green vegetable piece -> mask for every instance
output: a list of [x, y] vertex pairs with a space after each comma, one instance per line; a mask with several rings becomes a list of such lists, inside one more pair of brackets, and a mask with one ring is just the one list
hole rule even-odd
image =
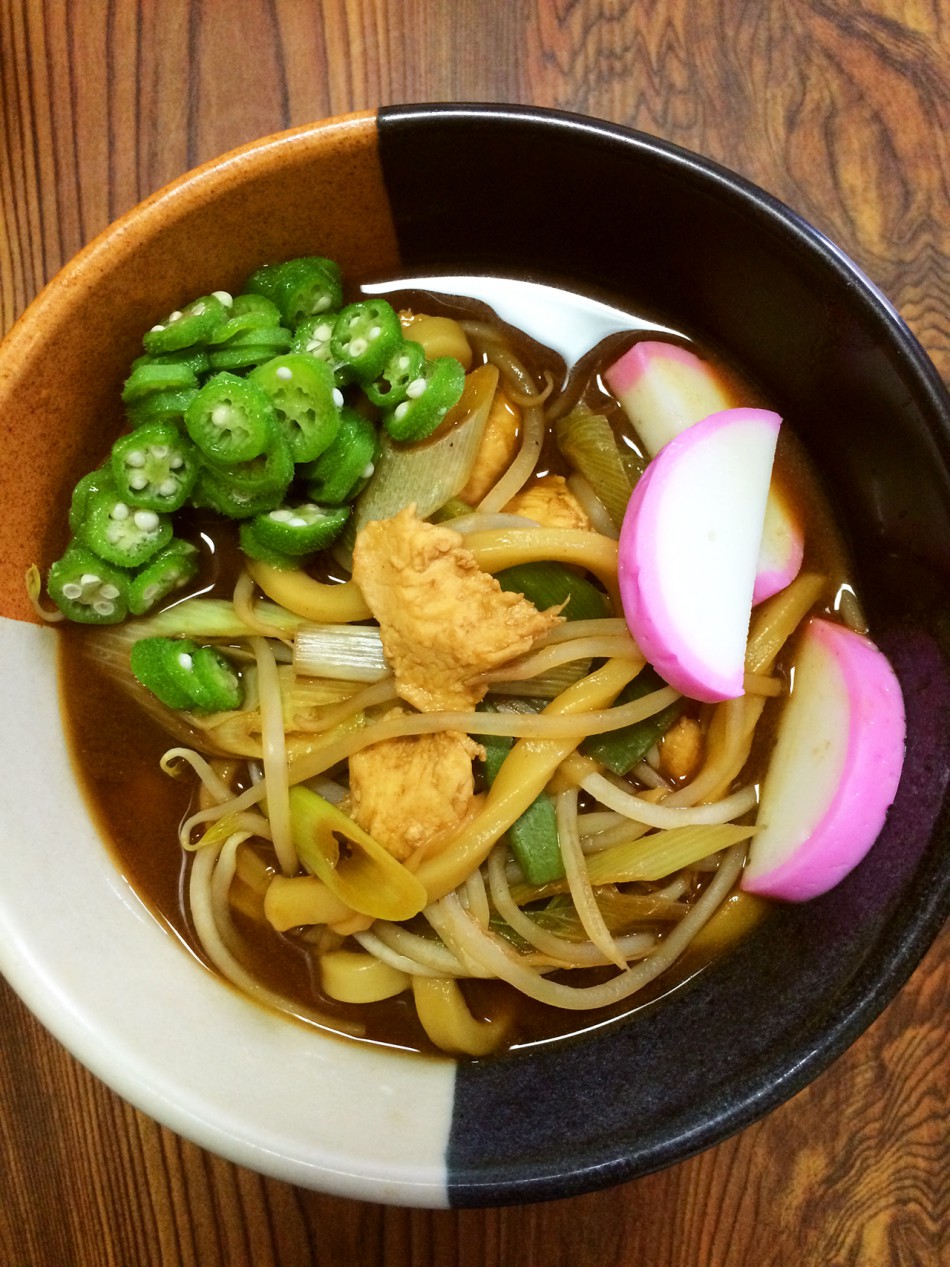
[[252, 369], [264, 363], [289, 346], [289, 336], [285, 344], [278, 341], [251, 343], [245, 343], [241, 335], [227, 345], [211, 349], [210, 356], [210, 363], [213, 371], [225, 371], [229, 372]]
[[204, 374], [209, 368], [209, 360], [208, 353], [205, 347], [197, 345], [177, 351], [157, 354], [144, 354], [134, 360], [131, 367], [133, 371], [141, 365], [155, 364], [176, 366], [190, 369], [197, 376]]
[[256, 517], [242, 520], [239, 529], [239, 543], [241, 550], [246, 557], [263, 562], [280, 570], [298, 571], [305, 565], [307, 555], [294, 555], [273, 549], [261, 541], [255, 529]]
[[[135, 678], [169, 708], [186, 711], [192, 707], [193, 699], [190, 684], [193, 673], [192, 652], [197, 649], [195, 644], [187, 640], [158, 636], [142, 638], [133, 643], [130, 653], [130, 667]], [[186, 657], [185, 664], [180, 660], [180, 656]]]
[[249, 518], [258, 513], [275, 508], [283, 501], [294, 474], [294, 465], [289, 443], [277, 428], [275, 422], [269, 448], [265, 453], [246, 462], [222, 466], [206, 465], [200, 472], [192, 497], [193, 504], [210, 508], [232, 518]]
[[226, 344], [211, 350], [209, 356], [220, 355], [225, 352], [247, 347], [271, 346], [273, 355], [290, 350], [293, 340], [292, 332], [282, 325], [252, 327], [244, 331], [233, 334]]
[[[676, 701], [656, 715], [628, 726], [599, 735], [589, 736], [580, 746], [581, 752], [599, 761], [616, 775], [625, 775], [644, 758], [653, 746], [684, 711], [682, 702]], [[668, 684], [648, 665], [621, 692], [616, 701], [617, 705], [628, 703], [661, 689]]]
[[263, 295], [276, 304], [285, 323], [293, 327], [306, 318], [341, 308], [342, 300], [342, 282], [339, 267], [331, 260], [313, 255], [280, 263], [264, 265], [252, 274], [245, 287], [246, 292]]
[[185, 412], [185, 425], [191, 438], [204, 455], [216, 464], [246, 463], [262, 454], [270, 442], [276, 422], [274, 410], [269, 397], [259, 386], [226, 371], [212, 376], [197, 394]]
[[90, 499], [93, 494], [105, 490], [115, 490], [115, 485], [110, 466], [102, 466], [80, 478], [73, 491], [68, 516], [70, 530], [75, 534], [80, 523], [86, 518]]
[[200, 647], [194, 654], [193, 660], [195, 674], [202, 690], [202, 703], [195, 705], [195, 711], [228, 711], [240, 708], [244, 695], [242, 680], [229, 658], [215, 647]]
[[332, 352], [331, 343], [337, 313], [327, 313], [305, 319], [297, 325], [290, 350], [315, 357], [332, 365], [337, 364]]
[[133, 644], [130, 655], [131, 669], [137, 680], [170, 708], [201, 713], [210, 713], [238, 708], [243, 698], [243, 686], [239, 676], [226, 656], [216, 648], [199, 646], [190, 640], [160, 636], [140, 639]]
[[326, 363], [303, 353], [291, 353], [268, 361], [251, 372], [247, 381], [261, 388], [271, 401], [278, 425], [289, 442], [295, 463], [309, 462], [325, 451], [334, 439], [339, 429], [342, 398], [335, 386], [332, 371]]
[[[525, 877], [530, 884], [541, 885], [563, 878], [564, 870], [558, 836], [554, 801], [547, 792], [542, 791], [508, 830], [508, 838], [511, 849]], [[513, 745], [513, 740], [504, 736], [480, 736], [478, 740], [486, 750], [484, 766], [486, 780], [490, 786]]]
[[177, 391], [189, 388], [197, 388], [198, 384], [196, 372], [188, 362], [169, 362], [150, 357], [140, 357], [133, 366], [130, 376], [126, 379], [122, 393], [122, 401], [127, 404], [142, 400], [159, 391]]
[[254, 330], [272, 330], [281, 328], [281, 316], [277, 306], [263, 295], [239, 295], [234, 298], [229, 317], [215, 331], [209, 342], [210, 346], [215, 347], [229, 343], [236, 335], [243, 335]]
[[331, 353], [360, 383], [366, 384], [377, 378], [386, 366], [390, 358], [403, 341], [401, 324], [397, 313], [386, 300], [378, 297], [345, 306], [335, 321], [331, 344]]
[[192, 301], [183, 310], [174, 312], [143, 336], [143, 344], [147, 353], [163, 353], [175, 351], [198, 345], [205, 346], [215, 331], [229, 315], [228, 308], [217, 295], [207, 295]]
[[169, 595], [184, 586], [197, 574], [199, 563], [199, 553], [195, 545], [174, 537], [171, 542], [142, 566], [132, 579], [129, 590], [128, 607], [130, 614], [138, 616], [149, 612]]
[[176, 511], [184, 505], [197, 479], [198, 461], [194, 446], [182, 435], [174, 424], [169, 422], [147, 423], [130, 434], [119, 438], [113, 446], [111, 458], [112, 475], [119, 495], [131, 506], [168, 513]]
[[261, 294], [244, 292], [234, 297], [231, 310], [231, 317], [240, 317], [249, 314], [255, 314], [260, 324], [269, 326], [281, 324], [280, 311], [275, 303]]
[[137, 568], [170, 541], [172, 534], [171, 517], [149, 509], [135, 508], [125, 501], [113, 485], [91, 493], [86, 500], [83, 515], [77, 515], [76, 536], [82, 544], [106, 562], [125, 568]]
[[410, 385], [425, 378], [426, 354], [421, 344], [410, 340], [403, 340], [399, 346], [395, 349], [378, 377], [365, 385], [365, 393], [370, 401], [379, 408], [393, 408], [407, 399]]
[[626, 461], [609, 420], [605, 415], [592, 412], [585, 404], [580, 403], [568, 414], [556, 421], [555, 436], [558, 447], [571, 466], [588, 480], [607, 510], [614, 525], [619, 529], [637, 476], [636, 456], [630, 450], [631, 460]]
[[248, 535], [269, 550], [291, 556], [300, 556], [318, 551], [330, 545], [340, 533], [350, 513], [349, 506], [322, 507], [311, 503], [304, 503], [296, 506], [282, 505], [254, 517], [246, 526]]
[[383, 426], [395, 441], [412, 442], [424, 439], [434, 431], [461, 397], [465, 382], [464, 370], [460, 362], [451, 357], [441, 357], [426, 362], [424, 375], [407, 385], [407, 398], [382, 417]]
[[157, 391], [126, 405], [126, 415], [131, 425], [135, 428], [159, 421], [182, 423], [188, 406], [197, 394], [197, 388], [175, 390]]
[[111, 566], [81, 544], [72, 541], [62, 557], [51, 566], [47, 581], [47, 592], [52, 600], [69, 620], [86, 624], [106, 625], [120, 623], [128, 615], [129, 577], [121, 569]]
[[594, 619], [604, 618], [610, 614], [610, 603], [605, 593], [582, 576], [555, 562], [538, 562], [518, 565], [496, 573], [496, 578], [504, 590], [521, 594], [540, 611], [566, 603], [561, 613], [567, 620]]
[[339, 505], [351, 501], [357, 496], [373, 473], [379, 450], [379, 436], [374, 424], [351, 408], [344, 406], [340, 414], [340, 424], [335, 438], [328, 448], [313, 462], [299, 468], [298, 473], [304, 480], [308, 495], [314, 501], [322, 505]]

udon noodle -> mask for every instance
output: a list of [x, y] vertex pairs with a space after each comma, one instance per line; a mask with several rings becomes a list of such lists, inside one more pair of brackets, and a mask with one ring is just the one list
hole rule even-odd
[[[185, 895], [191, 928], [207, 961], [238, 988], [262, 1002], [357, 1038], [365, 1033], [364, 1009], [395, 996], [411, 1001], [425, 1043], [457, 1055], [483, 1057], [518, 1041], [518, 997], [565, 1012], [623, 1011], [693, 949], [707, 955], [740, 933], [759, 904], [736, 890], [754, 824], [756, 785], [768, 748], [769, 702], [786, 692], [789, 653], [802, 620], [829, 597], [828, 578], [810, 569], [753, 612], [742, 697], [711, 706], [684, 699], [652, 674], [628, 631], [617, 596], [617, 516], [601, 496], [596, 465], [575, 468], [556, 446], [557, 424], [583, 404], [554, 389], [554, 376], [530, 369], [500, 326], [440, 318], [438, 333], [464, 347], [472, 392], [421, 450], [473, 417], [508, 413], [515, 438], [475, 498], [463, 491], [424, 506], [429, 476], [408, 478], [382, 519], [355, 509], [356, 532], [316, 568], [283, 570], [258, 560], [241, 560], [229, 598], [198, 592], [148, 616], [86, 635], [85, 650], [132, 689], [173, 736], [162, 763], [165, 774], [192, 776], [197, 793], [178, 835], [189, 862]], [[383, 522], [390, 540], [403, 525], [470, 574], [516, 576], [540, 564], [555, 568], [569, 589], [578, 577], [599, 601], [572, 620], [571, 601], [535, 607], [529, 633], [479, 665], [478, 634], [451, 690], [429, 697], [425, 667], [444, 653], [424, 640], [404, 654], [424, 668], [415, 694], [372, 593], [375, 564], [362, 559], [371, 524]], [[244, 683], [242, 706], [207, 715], [167, 710], [127, 676], [129, 646], [141, 637], [182, 636], [224, 649]], [[248, 943], [253, 931], [294, 941], [310, 964], [315, 988], [307, 1002], [259, 974]], [[643, 463], [632, 434], [619, 434], [616, 405], [604, 408], [618, 439], [613, 461], [632, 486]], [[604, 752], [638, 733], [648, 737], [629, 768], [618, 773]], [[532, 848], [553, 838], [557, 857], [539, 877], [525, 861]], [[485, 461], [488, 424], [458, 487]], [[501, 993], [479, 995], [471, 983], [504, 982]], [[425, 340], [424, 322], [405, 316], [413, 338]]]

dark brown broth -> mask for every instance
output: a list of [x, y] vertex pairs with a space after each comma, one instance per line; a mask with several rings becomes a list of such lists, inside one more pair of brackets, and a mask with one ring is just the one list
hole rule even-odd
[[[70, 626], [61, 640], [61, 681], [66, 730], [79, 777], [103, 836], [112, 846], [123, 873], [159, 920], [204, 960], [192, 929], [183, 897], [189, 860], [178, 847], [178, 826], [193, 806], [194, 780], [171, 778], [159, 769], [159, 759], [171, 745], [168, 734], [89, 660], [83, 648], [96, 631]], [[305, 1009], [315, 1006], [329, 1017], [360, 1018], [367, 1040], [423, 1051], [432, 1051], [407, 996], [354, 1009], [323, 997], [313, 956], [299, 937], [276, 934], [265, 922], [236, 917], [247, 951], [247, 965], [260, 980]], [[648, 990], [614, 1008], [584, 1014], [550, 1008], [518, 995], [498, 982], [469, 982], [463, 987], [475, 1015], [511, 1011], [515, 1018], [513, 1047], [580, 1032], [627, 1015], [669, 992], [704, 966], [704, 956], [688, 954]], [[793, 433], [794, 418], [781, 433], [775, 474], [807, 527], [805, 568], [824, 572], [832, 578], [828, 601], [848, 575], [846, 555], [826, 500]], [[632, 341], [629, 333], [610, 336], [574, 367], [518, 330], [505, 327], [514, 348], [539, 380], [546, 369], [562, 387], [569, 407], [579, 400], [608, 414], [618, 434], [635, 447], [635, 440], [620, 409], [600, 388], [596, 371], [611, 362]], [[186, 532], [203, 547], [204, 567], [194, 591], [229, 597], [238, 565], [233, 526], [195, 515]], [[396, 307], [484, 319], [485, 309], [395, 287], [387, 296]], [[737, 371], [706, 349], [701, 349], [741, 400], [750, 405], [769, 404]], [[547, 445], [539, 471], [564, 469], [554, 445]], [[754, 750], [749, 769], [758, 773], [766, 758], [762, 744]], [[770, 704], [763, 722], [770, 733], [778, 709]]]

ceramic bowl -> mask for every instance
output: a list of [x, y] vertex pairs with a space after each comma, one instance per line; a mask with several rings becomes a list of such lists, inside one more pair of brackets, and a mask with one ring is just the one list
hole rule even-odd
[[[190, 173], [119, 220], [58, 275], [17, 324], [0, 352], [0, 400], [5, 456], [0, 551], [0, 712], [5, 811], [0, 833], [0, 970], [54, 1035], [105, 1082], [158, 1120], [220, 1155], [288, 1181], [367, 1200], [432, 1206], [501, 1203], [563, 1196], [641, 1175], [715, 1144], [800, 1090], [850, 1044], [900, 988], [938, 932], [950, 904], [948, 801], [950, 675], [944, 615], [950, 571], [950, 404], [932, 366], [890, 304], [836, 247], [775, 199], [718, 166], [647, 136], [588, 119], [520, 107], [404, 106], [309, 126], [265, 139]], [[497, 1059], [461, 1064], [328, 1038], [250, 1004], [199, 966], [161, 927], [124, 878], [92, 821], [62, 736], [53, 630], [36, 623], [23, 589], [28, 564], [48, 564], [63, 547], [62, 507], [77, 473], [94, 465], [127, 367], [153, 317], [197, 293], [236, 286], [261, 261], [317, 252], [336, 258], [351, 278], [468, 274], [555, 283], [655, 314], [736, 362], [795, 425], [842, 517], [875, 637], [892, 659], [905, 693], [909, 727], [906, 771], [883, 833], [863, 863], [831, 893], [806, 905], [778, 907], [744, 943], [685, 986], [620, 1026]]]

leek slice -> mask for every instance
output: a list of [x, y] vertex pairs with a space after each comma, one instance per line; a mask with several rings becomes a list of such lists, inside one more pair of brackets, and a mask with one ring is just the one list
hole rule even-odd
[[697, 825], [662, 829], [630, 842], [616, 845], [587, 857], [588, 876], [592, 884], [598, 885], [639, 881], [657, 881], [685, 867], [693, 866], [704, 858], [748, 839], [756, 832], [754, 825], [723, 824]]
[[564, 456], [578, 472], [586, 478], [607, 510], [616, 528], [620, 528], [636, 476], [632, 477], [608, 419], [604, 415], [594, 413], [582, 404], [555, 423], [555, 435], [558, 446]]
[[419, 880], [367, 833], [335, 806], [305, 787], [297, 785], [290, 790], [291, 827], [294, 844], [301, 862], [326, 885], [328, 889], [351, 909], [365, 915], [399, 922], [410, 918], [422, 910], [427, 901], [426, 890]]
[[447, 428], [443, 424], [431, 439], [412, 445], [398, 444], [384, 435], [375, 473], [355, 504], [350, 526], [343, 535], [349, 543], [368, 521], [390, 518], [408, 505], [415, 504], [418, 517], [424, 520], [460, 493], [467, 483], [481, 443], [498, 380], [498, 369], [491, 365], [482, 365], [468, 374], [462, 397], [451, 414], [460, 420]]
[[379, 628], [370, 626], [323, 624], [308, 624], [300, 627], [294, 639], [293, 664], [296, 674], [306, 677], [336, 679], [357, 682], [377, 682], [391, 672], [384, 656]]

